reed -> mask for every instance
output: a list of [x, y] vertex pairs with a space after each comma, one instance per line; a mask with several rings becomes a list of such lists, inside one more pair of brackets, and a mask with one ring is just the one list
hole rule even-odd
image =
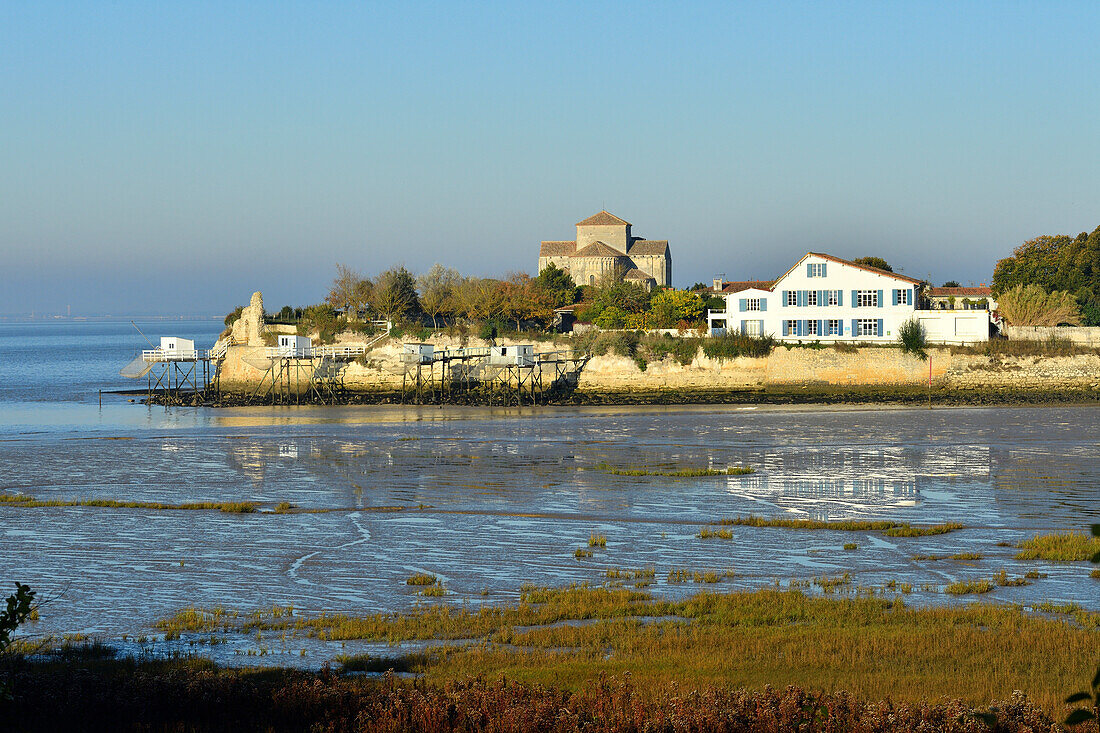
[[992, 591], [994, 587], [993, 582], [985, 579], [976, 580], [958, 581], [949, 584], [945, 587], [944, 592], [953, 595], [982, 594]]
[[859, 546], [857, 543], [848, 542], [850, 543], [844, 543], [843, 549], [848, 551], [857, 550]]
[[433, 586], [438, 582], [438, 578], [434, 575], [426, 573], [417, 573], [406, 579], [406, 584], [412, 586]]
[[1025, 560], [1039, 559], [1058, 562], [1068, 562], [1089, 560], [1093, 555], [1100, 553], [1100, 537], [1093, 537], [1080, 532], [1071, 531], [1067, 532], [1037, 535], [1016, 545], [1021, 551], [1016, 554], [1016, 559]]
[[607, 540], [606, 536], [602, 534], [591, 534], [588, 543], [588, 547], [599, 548], [606, 548]]

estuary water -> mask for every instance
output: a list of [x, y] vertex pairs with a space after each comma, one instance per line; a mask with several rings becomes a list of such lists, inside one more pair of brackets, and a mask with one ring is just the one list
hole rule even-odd
[[[258, 513], [62, 506], [31, 508], [0, 504], [0, 582], [28, 582], [50, 600], [30, 633], [93, 635], [124, 646], [155, 637], [154, 621], [190, 606], [251, 610], [292, 605], [297, 613], [403, 611], [428, 602], [468, 606], [515, 602], [521, 585], [603, 584], [610, 570], [654, 570], [650, 592], [664, 596], [804, 583], [848, 574], [853, 592], [902, 593], [913, 605], [971, 602], [942, 592], [948, 582], [1034, 574], [1030, 585], [996, 588], [981, 599], [1032, 606], [1047, 600], [1100, 610], [1100, 581], [1088, 578], [1088, 564], [1016, 560], [1014, 544], [1039, 532], [1085, 528], [1100, 518], [1100, 411], [1095, 407], [964, 408], [716, 407], [492, 409], [384, 406], [210, 409], [149, 407], [98, 392], [130, 386], [116, 372], [145, 344], [128, 323], [0, 325], [0, 492], [50, 500], [105, 499], [150, 502], [256, 502]], [[724, 518], [751, 515], [782, 518], [895, 520], [920, 525], [959, 521], [966, 529], [929, 537], [889, 537], [880, 532], [849, 532], [730, 526], [730, 539], [698, 537]], [[317, 664], [347, 648], [311, 640], [283, 650], [277, 662]], [[148, 335], [179, 335], [212, 344], [220, 322], [143, 325]], [[753, 474], [686, 477], [617, 475], [609, 469], [723, 469], [749, 465]], [[416, 572], [438, 576], [447, 593], [427, 600], [405, 581]], [[244, 639], [201, 650], [223, 661], [234, 661], [254, 642]], [[674, 570], [724, 573], [718, 584], [675, 583]], [[575, 557], [595, 534], [607, 538], [589, 557]], [[275, 513], [284, 501], [299, 511]]]

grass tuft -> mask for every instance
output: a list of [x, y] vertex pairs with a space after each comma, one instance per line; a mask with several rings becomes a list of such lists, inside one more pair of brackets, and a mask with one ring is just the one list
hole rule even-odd
[[1092, 537], [1086, 534], [1074, 531], [1062, 533], [1054, 533], [1035, 536], [1018, 544], [1019, 551], [1015, 559], [1026, 560], [1039, 559], [1058, 562], [1068, 562], [1089, 560], [1094, 554], [1100, 553], [1100, 537]]
[[606, 548], [607, 540], [606, 536], [602, 534], [591, 534], [587, 544], [590, 547]]
[[430, 586], [434, 585], [438, 582], [438, 578], [434, 575], [426, 573], [418, 573], [408, 577], [405, 584], [412, 586]]
[[978, 580], [958, 581], [950, 584], [945, 587], [944, 592], [953, 595], [981, 594], [989, 592], [993, 590], [994, 586], [993, 582], [983, 579]]

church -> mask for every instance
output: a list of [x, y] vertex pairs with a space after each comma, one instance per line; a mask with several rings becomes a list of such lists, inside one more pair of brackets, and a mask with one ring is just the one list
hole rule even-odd
[[602, 211], [576, 224], [576, 241], [541, 241], [538, 267], [540, 272], [551, 263], [560, 269], [567, 271], [578, 285], [595, 285], [605, 273], [619, 274], [626, 282], [633, 282], [649, 289], [655, 286], [671, 287], [672, 263], [667, 240], [650, 240], [632, 236], [630, 223], [606, 211]]

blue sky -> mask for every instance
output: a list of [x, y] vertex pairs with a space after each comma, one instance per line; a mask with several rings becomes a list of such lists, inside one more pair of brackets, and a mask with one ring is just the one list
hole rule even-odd
[[1100, 224], [1098, 58], [1094, 38], [1100, 11], [1090, 3], [541, 3], [178, 3], [64, 3], [0, 4], [0, 313], [63, 311], [78, 313], [224, 313], [260, 288], [270, 309], [320, 300], [339, 261], [370, 275], [399, 262], [417, 272], [437, 261], [480, 276], [535, 270], [539, 240], [571, 238], [575, 222], [603, 208], [631, 221], [638, 236], [671, 240], [675, 283], [778, 275], [808, 249], [846, 257], [876, 253], [911, 276], [988, 282], [994, 262], [1033, 235], [1087, 231]]

